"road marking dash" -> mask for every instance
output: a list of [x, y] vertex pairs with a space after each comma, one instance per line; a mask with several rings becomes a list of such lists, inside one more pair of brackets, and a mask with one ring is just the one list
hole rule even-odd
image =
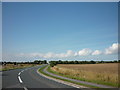
[[[22, 79], [20, 78], [20, 74], [26, 70], [29, 70], [27, 69], [23, 70], [22, 71], [18, 73], [18, 78], [20, 83], [23, 83]], [[28, 90], [25, 86], [24, 88], [23, 86], [24, 90]]]
[[24, 89], [24, 90], [28, 90], [25, 86]]
[[21, 84], [22, 82], [23, 84], [23, 82], [20, 77], [19, 75], [18, 78]]
[[20, 71], [18, 75], [22, 74], [21, 73]]

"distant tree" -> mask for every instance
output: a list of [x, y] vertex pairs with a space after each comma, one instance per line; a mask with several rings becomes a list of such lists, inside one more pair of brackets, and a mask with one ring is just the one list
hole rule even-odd
[[74, 61], [74, 64], [79, 64], [79, 62], [78, 61]]
[[50, 63], [50, 66], [53, 67], [56, 65], [54, 63]]
[[69, 64], [74, 64], [74, 61], [69, 61]]
[[6, 66], [7, 62], [2, 62], [2, 65]]
[[114, 63], [117, 63], [119, 61], [115, 60], [114, 59]]
[[90, 62], [91, 64], [95, 64], [96, 62], [92, 60]]
[[47, 60], [45, 60], [44, 59], [43, 64], [47, 64]]
[[35, 59], [34, 64], [38, 64], [38, 60], [36, 60]]
[[53, 67], [56, 65], [57, 65], [57, 61], [50, 61], [50, 66]]
[[68, 61], [64, 61], [64, 64], [69, 64]]
[[100, 60], [100, 63], [104, 63], [103, 59], [101, 62]]
[[17, 62], [12, 63], [15, 65], [18, 65]]
[[59, 60], [58, 63], [59, 64], [63, 64], [63, 61]]
[[118, 63], [120, 63], [120, 60], [118, 60]]

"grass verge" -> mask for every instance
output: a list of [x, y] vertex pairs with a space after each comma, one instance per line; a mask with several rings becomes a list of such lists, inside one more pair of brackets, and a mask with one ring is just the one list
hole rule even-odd
[[65, 75], [55, 71], [51, 70], [50, 65], [47, 69], [47, 71], [57, 75], [69, 78], [83, 81], [94, 83], [105, 85], [112, 86], [116, 88], [118, 87], [118, 85], [110, 83], [106, 83], [97, 81], [93, 81], [87, 80], [81, 78], [69, 76], [70, 75]]
[[114, 63], [116, 64], [66, 64], [68, 65], [64, 64], [59, 64], [51, 68], [49, 68], [53, 71], [54, 71], [59, 74], [64, 75], [67, 77], [83, 81], [91, 82], [99, 84], [111, 86], [116, 87], [118, 87], [119, 80], [118, 75], [118, 64]]
[[30, 64], [32, 65], [22, 65], [16, 66], [18, 65], [14, 66], [16, 65], [7, 66], [4, 68], [2, 67], [0, 71], [6, 71], [10, 70], [19, 69], [30, 67], [36, 66], [34, 65]]
[[[43, 66], [45, 67], [40, 68], [38, 71], [43, 74], [50, 77], [61, 80], [65, 81], [79, 85], [91, 88], [101, 89], [100, 88], [95, 86], [89, 85], [84, 84], [73, 81], [65, 79], [64, 79], [50, 75], [46, 73], [43, 71], [47, 66]], [[50, 67], [49, 65], [47, 70], [52, 73], [51, 69], [50, 71]], [[108, 90], [110, 89], [106, 89], [104, 90]]]

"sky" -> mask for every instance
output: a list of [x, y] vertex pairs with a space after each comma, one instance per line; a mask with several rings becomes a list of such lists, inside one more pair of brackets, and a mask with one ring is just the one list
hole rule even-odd
[[65, 60], [117, 60], [118, 58], [117, 50], [119, 45], [118, 40], [118, 3], [116, 2], [91, 2], [87, 3], [79, 2], [61, 2], [57, 3], [53, 2], [41, 2], [37, 3], [29, 2], [23, 2], [19, 3], [11, 2], [2, 3], [2, 45], [3, 60], [8, 61], [32, 61], [36, 59], [45, 60], [43, 59], [50, 60], [60, 60], [58, 59]]

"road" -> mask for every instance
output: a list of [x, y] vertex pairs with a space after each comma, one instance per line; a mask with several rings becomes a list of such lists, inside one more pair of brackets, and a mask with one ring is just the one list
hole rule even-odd
[[[39, 75], [37, 72], [38, 68], [44, 67], [43, 66], [42, 64], [41, 66], [29, 67], [31, 68], [18, 69], [6, 71], [5, 70], [2, 74], [2, 86], [3, 90], [8, 90], [11, 88], [12, 90], [16, 88], [18, 89], [16, 90], [28, 90], [37, 89], [39, 90], [41, 88], [67, 88], [69, 89], [74, 87], [66, 85], [65, 84], [59, 83], [55, 81], [51, 80]], [[5, 88], [9, 88], [9, 89], [5, 89]]]

